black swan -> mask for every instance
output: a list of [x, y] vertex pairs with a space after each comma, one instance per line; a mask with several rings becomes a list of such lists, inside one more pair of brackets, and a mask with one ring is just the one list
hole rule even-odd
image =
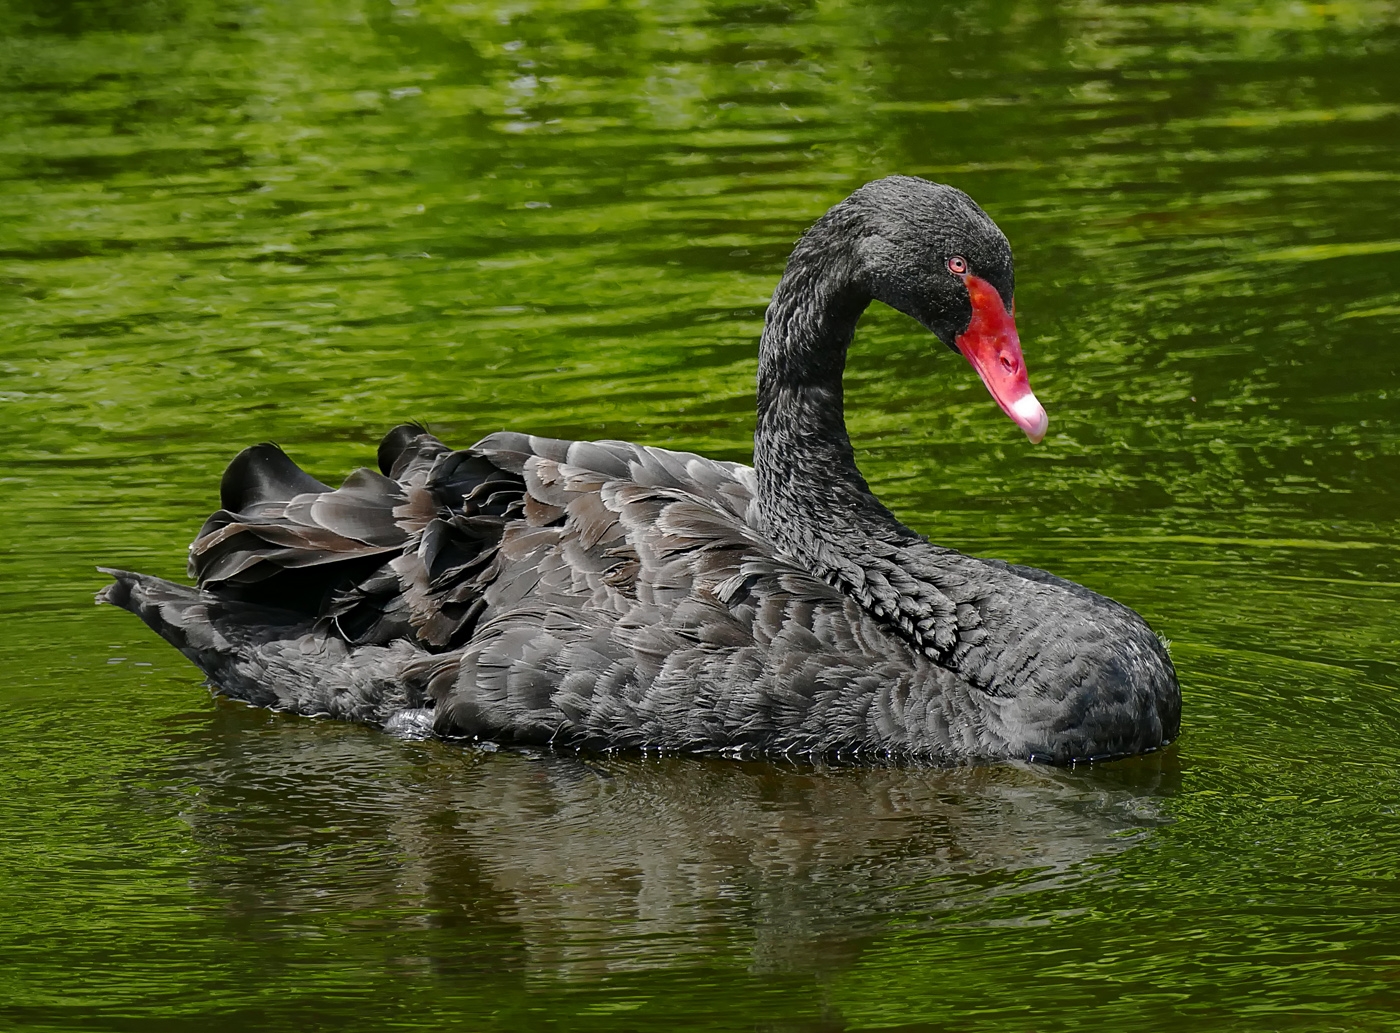
[[1044, 436], [1048, 417], [1030, 389], [1013, 318], [1014, 263], [1006, 237], [965, 193], [916, 178], [896, 176], [869, 183], [829, 210], [797, 243], [768, 308], [759, 356], [754, 468], [620, 441], [566, 441], [504, 431], [453, 451], [415, 424], [392, 429], [377, 450], [380, 472], [358, 469], [335, 491], [301, 470], [274, 444], [242, 451], [223, 475], [220, 504], [189, 550], [197, 589], [122, 570], [96, 598], [132, 611], [203, 670], [217, 693], [263, 707], [369, 723], [399, 734], [592, 749], [621, 748], [935, 762], [1016, 759], [1069, 763], [1153, 751], [1178, 735], [1181, 690], [1161, 641], [1132, 609], [1048, 573], [937, 547], [898, 521], [874, 496], [856, 466], [843, 418], [843, 367], [859, 316], [873, 299], [906, 313], [971, 362], [1002, 409], [1036, 442]]

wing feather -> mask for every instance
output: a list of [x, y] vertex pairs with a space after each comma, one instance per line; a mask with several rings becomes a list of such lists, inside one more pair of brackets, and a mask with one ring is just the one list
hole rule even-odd
[[[203, 584], [248, 586], [323, 569], [328, 589], [313, 612], [352, 644], [386, 644], [406, 635], [421, 652], [407, 673], [433, 703], [437, 732], [539, 742], [653, 745], [681, 749], [824, 749], [836, 742], [885, 743], [910, 713], [937, 724], [936, 673], [850, 595], [775, 552], [760, 529], [752, 470], [688, 454], [612, 441], [578, 442], [501, 432], [455, 452], [412, 425], [394, 430], [380, 449], [380, 472], [359, 469], [334, 491], [302, 473], [271, 445], [244, 462], [234, 502], [208, 521], [190, 555]], [[897, 601], [911, 590], [904, 570], [878, 563], [848, 572], [849, 582], [913, 626]], [[947, 619], [975, 631], [976, 607], [948, 604]], [[863, 686], [853, 702], [849, 685]]]

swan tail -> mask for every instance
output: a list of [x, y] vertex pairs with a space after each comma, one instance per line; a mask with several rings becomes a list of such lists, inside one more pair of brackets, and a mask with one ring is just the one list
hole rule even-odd
[[424, 679], [413, 673], [427, 654], [413, 644], [402, 639], [386, 645], [353, 646], [337, 635], [328, 621], [311, 619], [303, 614], [231, 599], [148, 575], [108, 568], [97, 568], [115, 580], [98, 592], [95, 600], [131, 611], [200, 669], [216, 693], [254, 705], [309, 716], [329, 716], [413, 734], [431, 728], [431, 702], [426, 695]]

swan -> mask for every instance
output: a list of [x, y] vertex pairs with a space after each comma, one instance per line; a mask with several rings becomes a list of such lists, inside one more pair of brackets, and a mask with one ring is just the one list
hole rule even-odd
[[970, 556], [929, 542], [882, 506], [858, 471], [843, 416], [843, 367], [859, 316], [876, 299], [910, 316], [971, 363], [997, 403], [1034, 443], [1043, 439], [1049, 419], [1030, 387], [1014, 320], [1012, 249], [995, 223], [963, 191], [909, 176], [893, 176], [866, 184], [824, 214], [797, 242], [768, 307], [759, 349], [754, 467], [622, 441], [565, 441], [504, 430], [456, 451], [414, 423], [391, 429], [378, 448], [378, 470], [357, 469], [335, 490], [300, 469], [276, 445], [258, 444], [237, 455], [221, 479], [221, 503], [189, 549], [194, 588], [123, 570], [100, 568], [115, 579], [96, 599], [132, 611], [203, 670], [214, 692], [258, 706], [366, 723], [399, 734], [585, 749], [632, 749], [944, 764], [1015, 759], [1066, 764], [1141, 753], [1165, 746], [1179, 734], [1180, 688], [1165, 646], [1134, 610], [1045, 571]]

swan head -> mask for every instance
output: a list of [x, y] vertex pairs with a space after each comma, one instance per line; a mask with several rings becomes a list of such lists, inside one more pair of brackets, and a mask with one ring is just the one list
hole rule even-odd
[[909, 176], [892, 176], [866, 184], [828, 213], [852, 248], [855, 278], [870, 296], [914, 318], [948, 346], [968, 359], [1001, 409], [1034, 443], [1044, 439], [1049, 417], [1031, 389], [1014, 318], [1014, 263], [1009, 242], [993, 221], [967, 194], [955, 188]]

